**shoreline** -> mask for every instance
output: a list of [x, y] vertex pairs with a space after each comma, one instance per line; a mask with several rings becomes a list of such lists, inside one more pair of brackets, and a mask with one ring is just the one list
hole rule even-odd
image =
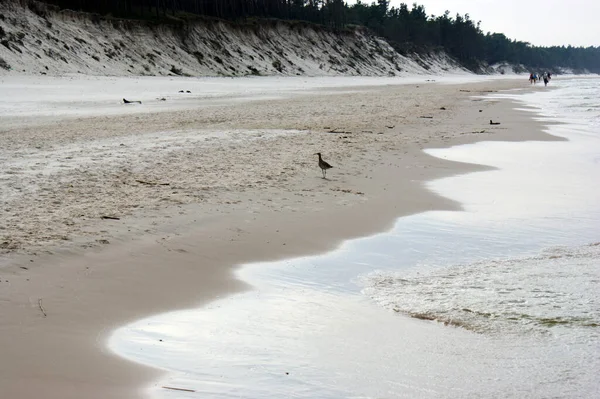
[[[427, 121], [416, 121], [411, 128], [416, 132], [429, 131], [439, 137], [421, 136], [403, 148], [387, 143], [389, 150], [372, 161], [377, 164], [365, 173], [358, 170], [350, 176], [336, 175], [331, 170], [331, 181], [321, 181], [312, 162], [308, 175], [302, 176], [306, 184], [313, 186], [318, 182], [318, 193], [330, 189], [334, 195], [311, 200], [323, 202], [309, 206], [281, 201], [282, 206], [276, 212], [262, 204], [246, 206], [235, 203], [228, 212], [200, 219], [201, 226], [194, 226], [189, 217], [207, 211], [206, 206], [195, 204], [181, 206], [187, 210], [181, 216], [170, 215], [170, 226], [184, 225], [174, 228], [162, 227], [135, 240], [125, 234], [107, 249], [73, 254], [53, 254], [45, 266], [20, 271], [21, 266], [29, 265], [27, 258], [11, 265], [9, 303], [1, 302], [3, 335], [16, 343], [2, 357], [11, 361], [2, 363], [1, 384], [10, 395], [33, 398], [42, 389], [48, 397], [77, 397], [84, 388], [88, 397], [131, 397], [133, 390], [163, 372], [135, 366], [102, 348], [110, 330], [136, 319], [165, 311], [198, 306], [220, 296], [247, 288], [233, 277], [232, 272], [242, 264], [326, 252], [346, 239], [373, 234], [392, 224], [398, 217], [431, 209], [460, 209], [460, 205], [426, 191], [423, 182], [439, 177], [487, 169], [480, 166], [451, 163], [426, 155], [421, 149], [463, 144], [490, 139], [504, 141], [533, 140], [560, 140], [542, 132], [544, 123], [534, 121], [530, 113], [513, 110], [513, 102], [499, 100], [473, 105], [474, 100], [467, 94], [459, 94], [461, 101], [472, 106], [454, 109], [454, 115], [433, 126], [426, 126]], [[489, 134], [474, 132], [490, 114], [502, 118], [503, 124]], [[233, 193], [237, 201], [247, 205], [257, 195], [277, 194], [277, 187], [270, 187], [264, 192]], [[459, 87], [498, 87], [498, 81], [452, 86], [458, 91]], [[467, 131], [453, 137], [438, 133], [442, 129]], [[56, 368], [56, 355], [70, 352], [63, 364]], [[402, 92], [406, 87], [398, 86], [394, 88], [374, 89]], [[432, 100], [427, 112], [443, 106]], [[46, 317], [41, 314], [38, 299], [42, 299]], [[35, 264], [47, 262], [44, 256], [35, 259]], [[95, 375], [94, 381], [89, 381], [88, 375]], [[274, 122], [256, 121], [262, 125]], [[176, 292], [166, 292], [172, 286]], [[43, 342], [37, 339], [44, 334]]]

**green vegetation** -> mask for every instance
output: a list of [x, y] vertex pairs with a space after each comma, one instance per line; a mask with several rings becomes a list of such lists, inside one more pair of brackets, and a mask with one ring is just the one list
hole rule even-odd
[[388, 40], [402, 54], [443, 50], [458, 60], [461, 64], [477, 72], [483, 63], [492, 64], [502, 62], [524, 65], [531, 68], [546, 68], [563, 67], [600, 73], [600, 47], [581, 47], [563, 46], [543, 47], [533, 46], [528, 43], [510, 39], [501, 33], [483, 33], [478, 23], [471, 20], [468, 14], [451, 16], [449, 12], [437, 17], [428, 16], [424, 7], [415, 3], [410, 7], [405, 4], [390, 8], [388, 0], [378, 0], [370, 4], [360, 2], [350, 5], [342, 0], [50, 0], [44, 1], [59, 7], [96, 13], [122, 18], [152, 19], [164, 23], [177, 23], [202, 16], [237, 21], [259, 18], [270, 19], [264, 23], [274, 24], [273, 19], [305, 21], [325, 26], [343, 33], [350, 27], [365, 26]]
[[172, 65], [170, 71], [172, 73], [176, 75], [184, 75], [184, 74], [181, 69], [176, 67], [177, 66]]
[[9, 64], [2, 58], [0, 56], [0, 68], [2, 68], [6, 70], [10, 70], [11, 68]]
[[283, 72], [283, 67], [280, 60], [274, 60], [272, 63], [273, 68], [280, 72]]

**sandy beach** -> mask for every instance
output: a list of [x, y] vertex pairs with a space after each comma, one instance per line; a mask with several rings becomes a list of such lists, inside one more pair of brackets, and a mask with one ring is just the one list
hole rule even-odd
[[[374, 234], [391, 225], [397, 217], [433, 209], [460, 209], [460, 204], [426, 191], [424, 181], [486, 168], [446, 161], [425, 154], [422, 150], [486, 140], [554, 140], [528, 112], [515, 110], [511, 101], [484, 101], [482, 96], [503, 90], [529, 87], [525, 80], [506, 79], [471, 83], [442, 84], [428, 83], [302, 91], [276, 99], [206, 102], [185, 109], [111, 115], [27, 118], [0, 125], [0, 159], [5, 166], [0, 178], [2, 214], [0, 221], [0, 391], [4, 397], [35, 398], [122, 398], [143, 397], [142, 387], [161, 373], [120, 359], [105, 348], [106, 337], [118, 326], [154, 313], [197, 306], [245, 287], [230, 274], [238, 264], [325, 252], [346, 239]], [[334, 166], [324, 180], [317, 165], [316, 151]], [[502, 123], [490, 126], [490, 119]]]

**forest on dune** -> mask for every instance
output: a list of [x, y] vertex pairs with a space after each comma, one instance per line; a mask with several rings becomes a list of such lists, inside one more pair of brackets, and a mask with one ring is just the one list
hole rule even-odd
[[188, 20], [196, 15], [234, 21], [245, 21], [252, 19], [271, 18], [285, 20], [305, 21], [336, 30], [341, 30], [363, 25], [386, 39], [397, 51], [403, 54], [442, 50], [456, 59], [465, 67], [476, 72], [484, 65], [504, 62], [529, 68], [567, 68], [578, 71], [600, 72], [600, 47], [553, 46], [549, 47], [533, 46], [529, 43], [507, 38], [503, 33], [484, 33], [477, 22], [470, 19], [469, 15], [452, 15], [448, 12], [439, 16], [428, 15], [424, 6], [415, 3], [410, 6], [404, 3], [391, 8], [388, 0], [380, 0], [368, 4], [361, 1], [349, 4], [342, 0], [46, 0], [42, 2], [55, 5], [62, 9], [91, 12], [110, 17], [152, 20], [167, 23], [176, 20]]

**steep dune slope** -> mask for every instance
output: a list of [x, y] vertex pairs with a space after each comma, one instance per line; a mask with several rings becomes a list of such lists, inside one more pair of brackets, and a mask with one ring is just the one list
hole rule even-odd
[[0, 74], [38, 74], [61, 75], [71, 73], [81, 73], [93, 75], [178, 75], [201, 76], [288, 75], [394, 75], [422, 73], [438, 73], [463, 70], [445, 54], [406, 57], [396, 52], [387, 42], [360, 29], [341, 33], [334, 33], [322, 27], [306, 23], [265, 20], [236, 24], [224, 21], [204, 20], [159, 25], [141, 21], [107, 19], [94, 15], [70, 11], [59, 11], [40, 3], [16, 0], [0, 2]]

